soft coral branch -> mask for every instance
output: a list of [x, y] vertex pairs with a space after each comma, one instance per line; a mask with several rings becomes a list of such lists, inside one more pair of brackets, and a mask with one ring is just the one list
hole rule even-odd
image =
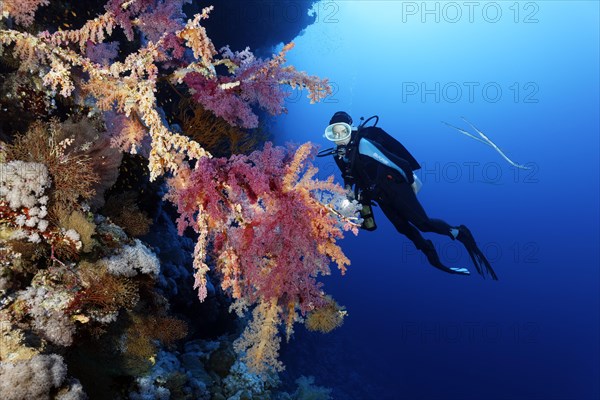
[[[224, 48], [220, 59], [215, 59], [217, 53], [201, 22], [213, 8], [208, 7], [184, 24], [180, 10], [185, 0], [177, 0], [169, 4], [155, 0], [110, 0], [103, 14], [87, 22], [80, 29], [64, 30], [53, 33], [43, 32], [37, 35], [11, 30], [0, 30], [0, 45], [6, 46], [14, 44], [14, 52], [22, 61], [19, 69], [32, 73], [39, 73], [53, 94], [59, 92], [64, 98], [77, 94], [76, 99], [84, 106], [94, 105], [100, 111], [116, 111], [143, 123], [150, 139], [149, 165], [151, 181], [165, 173], [178, 174], [185, 157], [196, 159], [210, 155], [197, 143], [184, 136], [171, 131], [161, 117], [156, 101], [157, 81], [167, 67], [178, 66], [168, 77], [175, 82], [186, 82], [194, 99], [232, 125], [248, 128], [258, 126], [258, 118], [253, 109], [259, 107], [274, 115], [285, 112], [284, 99], [289, 94], [282, 89], [282, 85], [308, 89], [311, 100], [319, 100], [331, 91], [326, 79], [308, 76], [290, 66], [284, 66], [285, 55], [294, 45], [286, 45], [280, 53], [267, 60], [256, 59], [248, 50], [234, 53]], [[115, 27], [120, 27], [131, 41], [135, 27], [152, 39], [121, 61], [101, 65], [86, 57], [88, 47], [101, 45], [112, 33]], [[140, 127], [136, 127], [135, 134], [115, 143], [130, 149], [137, 149], [142, 139]], [[160, 36], [147, 25], [161, 22], [169, 29]], [[229, 75], [218, 75], [215, 68], [219, 65], [226, 65]], [[183, 47], [187, 47], [192, 51], [185, 54]]]
[[315, 76], [309, 76], [304, 72], [300, 72], [291, 66], [284, 66], [286, 53], [295, 46], [291, 43], [283, 47], [280, 53], [267, 60], [258, 59], [247, 49], [241, 52], [233, 52], [227, 47], [221, 50], [222, 59], [218, 62], [227, 66], [231, 76], [219, 76], [201, 71], [190, 70], [184, 80], [190, 89], [194, 99], [205, 107], [235, 126], [246, 128], [255, 128], [259, 121], [252, 108], [257, 107], [263, 109], [273, 116], [286, 112], [284, 100], [290, 94], [282, 89], [284, 85], [301, 90], [307, 88], [311, 102], [319, 101], [332, 93], [327, 79], [322, 79]]
[[28, 26], [32, 24], [34, 20], [35, 13], [40, 6], [44, 6], [49, 4], [49, 0], [4, 0], [1, 8], [0, 6], [0, 17], [4, 17], [8, 16], [13, 17], [16, 23], [24, 26]]
[[282, 147], [274, 147], [268, 143], [262, 151], [256, 151], [248, 156], [242, 155], [225, 158], [202, 158], [192, 170], [187, 170], [169, 181], [171, 188], [168, 198], [177, 205], [180, 216], [178, 223], [180, 233], [190, 226], [199, 234], [194, 256], [195, 284], [201, 301], [207, 297], [208, 247], [216, 261], [214, 267], [221, 279], [221, 287], [237, 301], [247, 305], [256, 304], [255, 318], [235, 347], [246, 353], [246, 360], [251, 368], [261, 373], [269, 368], [280, 369], [276, 356], [280, 340], [276, 335], [278, 325], [285, 321], [288, 337], [297, 318], [296, 309], [304, 314], [326, 305], [328, 301], [317, 277], [330, 274], [329, 262], [335, 263], [343, 274], [350, 262], [336, 242], [343, 237], [343, 231], [353, 229], [341, 217], [339, 212], [331, 212], [345, 195], [345, 190], [330, 179], [323, 181], [315, 179], [316, 169], [310, 165], [309, 159], [314, 153], [314, 148], [309, 142], [290, 155]]
[[[344, 195], [344, 189], [330, 181], [318, 181], [313, 178], [315, 170], [308, 165], [307, 158], [312, 152], [312, 145], [305, 144], [291, 157], [281, 148], [266, 145], [264, 151], [257, 151], [248, 156], [234, 156], [229, 159], [201, 159], [193, 171], [170, 181], [172, 189], [170, 199], [176, 203], [180, 214], [179, 225], [180, 232], [190, 225], [200, 234], [201, 239], [196, 249], [197, 283], [201, 300], [205, 298], [206, 246], [211, 239], [218, 260], [217, 267], [223, 279], [222, 287], [230, 290], [235, 298], [244, 298], [251, 302], [273, 298], [298, 304], [302, 311], [308, 311], [322, 300], [321, 286], [314, 277], [330, 273], [329, 264], [332, 260], [343, 273], [350, 262], [335, 242], [343, 236], [343, 224], [319, 198], [317, 192], [329, 192], [331, 198]], [[305, 172], [309, 178], [303, 179]]]

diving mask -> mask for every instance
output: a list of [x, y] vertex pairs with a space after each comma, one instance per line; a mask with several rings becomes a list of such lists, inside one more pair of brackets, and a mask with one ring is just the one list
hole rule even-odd
[[342, 122], [338, 122], [329, 125], [325, 130], [325, 138], [331, 141], [336, 142], [344, 141], [350, 138], [352, 130], [352, 128], [349, 124]]

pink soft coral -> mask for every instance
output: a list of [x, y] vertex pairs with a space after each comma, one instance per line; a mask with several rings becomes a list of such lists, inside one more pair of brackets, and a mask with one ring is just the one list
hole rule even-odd
[[177, 205], [180, 216], [178, 223], [180, 233], [190, 226], [200, 235], [194, 253], [195, 283], [201, 302], [207, 295], [207, 248], [211, 249], [216, 262], [214, 266], [221, 279], [221, 287], [233, 296], [236, 310], [255, 304], [254, 320], [236, 343], [236, 349], [245, 354], [244, 359], [255, 372], [261, 373], [270, 368], [282, 369], [276, 358], [280, 340], [277, 334], [277, 326], [284, 320], [289, 339], [299, 311], [304, 314], [324, 306], [329, 302], [316, 277], [330, 274], [329, 264], [333, 261], [344, 274], [349, 261], [335, 242], [352, 226], [334, 211], [336, 202], [345, 197], [344, 189], [333, 183], [332, 177], [325, 181], [314, 179], [317, 170], [307, 161], [314, 153], [314, 147], [309, 143], [302, 146], [291, 156], [282, 147], [273, 147], [269, 142], [262, 151], [256, 151], [249, 155], [235, 155], [228, 159], [202, 157], [193, 170], [183, 169], [178, 176], [170, 180], [171, 192], [169, 197]]
[[49, 5], [49, 0], [4, 0], [2, 6], [0, 6], [0, 14], [4, 12], [13, 17], [16, 23], [27, 27], [33, 23], [36, 10], [41, 6]]
[[230, 291], [233, 297], [252, 303], [262, 300], [276, 299], [283, 305], [296, 304], [303, 313], [323, 303], [323, 293], [316, 276], [330, 274], [329, 263], [333, 260], [344, 273], [348, 261], [335, 241], [343, 236], [343, 225], [317, 197], [316, 193], [325, 191], [341, 195], [345, 191], [330, 180], [324, 181], [313, 179], [316, 169], [308, 165], [306, 159], [314, 152], [311, 144], [305, 144], [291, 157], [281, 148], [267, 144], [263, 151], [257, 151], [248, 156], [237, 155], [227, 159], [200, 159], [194, 170], [171, 180], [172, 191], [171, 199], [176, 202], [181, 216], [178, 221], [180, 232], [191, 226], [202, 236], [196, 250], [197, 284], [201, 301], [205, 296], [205, 274], [208, 269], [203, 260], [208, 242], [212, 242], [212, 249], [217, 257], [217, 269], [222, 277], [222, 287]]
[[286, 112], [284, 101], [290, 93], [282, 89], [286, 84], [293, 88], [307, 89], [312, 103], [321, 100], [332, 92], [327, 79], [323, 79], [301, 72], [290, 66], [284, 66], [286, 52], [293, 48], [293, 42], [284, 47], [280, 53], [267, 60], [258, 59], [247, 49], [241, 52], [233, 52], [227, 47], [221, 49], [222, 62], [230, 68], [231, 76], [211, 75], [194, 72], [187, 74], [185, 80], [195, 100], [231, 124], [245, 128], [255, 128], [258, 124], [258, 118], [254, 113], [252, 107], [256, 107], [266, 111], [273, 116]]

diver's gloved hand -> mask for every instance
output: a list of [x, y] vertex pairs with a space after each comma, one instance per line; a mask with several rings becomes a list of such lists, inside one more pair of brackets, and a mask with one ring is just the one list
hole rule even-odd
[[448, 268], [452, 271], [453, 271], [452, 273], [463, 275], [470, 275], [470, 271], [468, 269], [464, 268]]

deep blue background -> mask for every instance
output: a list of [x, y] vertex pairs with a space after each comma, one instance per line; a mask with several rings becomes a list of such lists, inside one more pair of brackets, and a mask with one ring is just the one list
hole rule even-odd
[[[403, 142], [423, 165], [420, 175], [424, 185], [419, 197], [429, 215], [456, 225], [467, 224], [492, 262], [501, 281], [495, 282], [477, 275], [463, 247], [445, 237], [427, 233], [450, 266], [467, 266], [474, 273], [469, 277], [447, 275], [429, 266], [406, 238], [398, 234], [377, 208], [378, 231], [348, 237], [340, 244], [353, 262], [344, 278], [336, 271], [325, 280], [327, 290], [350, 312], [343, 327], [328, 335], [312, 334], [301, 328], [282, 352], [289, 376], [315, 375], [317, 384], [332, 387], [334, 399], [600, 399], [599, 306], [599, 6], [595, 1], [475, 2], [472, 16], [463, 2], [427, 2], [430, 15], [424, 12], [422, 2], [378, 1], [330, 1], [317, 4], [317, 21], [300, 36], [287, 60], [299, 69], [330, 78], [336, 92], [321, 104], [311, 105], [301, 95], [288, 99], [289, 114], [277, 120], [278, 142], [309, 140], [328, 148], [322, 133], [332, 113], [344, 109], [354, 117], [380, 115], [380, 126]], [[463, 116], [476, 125], [515, 161], [533, 167], [527, 171], [514, 169], [491, 148], [464, 136], [441, 123], [445, 121], [472, 131], [459, 117]], [[336, 171], [332, 160], [318, 160], [323, 178]]]

